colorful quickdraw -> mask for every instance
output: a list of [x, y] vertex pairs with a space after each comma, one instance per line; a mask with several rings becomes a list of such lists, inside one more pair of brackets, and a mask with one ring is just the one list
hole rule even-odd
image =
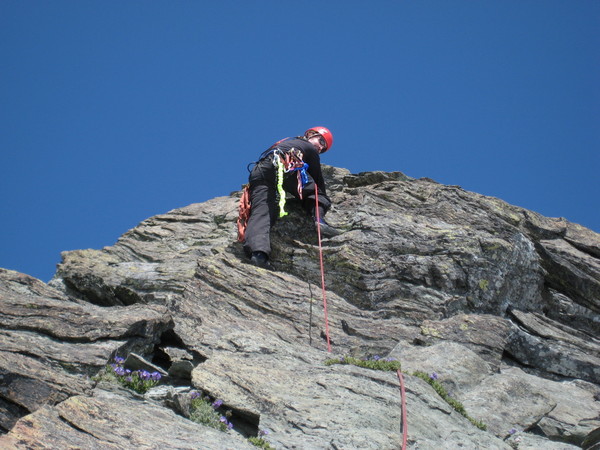
[[285, 210], [286, 194], [283, 185], [285, 168], [279, 153], [275, 153], [274, 158], [274, 163], [277, 168], [277, 189], [279, 197], [279, 218], [283, 217], [287, 215], [287, 213]]
[[283, 217], [288, 214], [285, 210], [285, 205], [286, 199], [283, 184], [284, 174], [297, 171], [298, 175], [298, 185], [297, 187], [299, 198], [303, 200], [303, 186], [309, 182], [307, 172], [309, 165], [303, 161], [303, 156], [302, 152], [294, 148], [284, 152], [278, 149], [273, 150], [274, 157], [273, 162], [277, 169], [277, 189], [279, 196], [279, 218]]

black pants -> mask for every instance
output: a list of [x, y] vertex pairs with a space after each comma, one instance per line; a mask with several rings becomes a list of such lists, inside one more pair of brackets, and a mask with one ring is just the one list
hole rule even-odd
[[[276, 170], [269, 157], [256, 165], [249, 176], [250, 190], [251, 212], [245, 234], [244, 250], [248, 256], [257, 251], [261, 251], [269, 255], [271, 251], [270, 240], [270, 230], [278, 218], [279, 208], [277, 202], [277, 191]], [[308, 175], [309, 182], [303, 186], [303, 198], [302, 203], [305, 210], [310, 214], [314, 214], [316, 200], [315, 195], [314, 180]], [[284, 190], [299, 198], [297, 187], [298, 183], [297, 172], [292, 172], [284, 175], [284, 181], [283, 186]], [[330, 205], [327, 197], [319, 198], [319, 213], [322, 218]]]

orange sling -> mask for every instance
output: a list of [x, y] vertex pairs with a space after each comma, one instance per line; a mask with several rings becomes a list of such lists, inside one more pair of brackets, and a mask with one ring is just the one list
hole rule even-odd
[[245, 242], [245, 233], [247, 225], [250, 215], [251, 208], [250, 201], [250, 191], [248, 183], [246, 184], [243, 189], [239, 204], [239, 215], [237, 220], [238, 238], [238, 242]]

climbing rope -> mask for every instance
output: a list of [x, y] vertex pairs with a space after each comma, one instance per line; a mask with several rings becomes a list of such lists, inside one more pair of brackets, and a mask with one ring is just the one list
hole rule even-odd
[[321, 237], [320, 218], [318, 196], [318, 188], [316, 182], [314, 183], [315, 193], [315, 199], [316, 203], [315, 208], [317, 227], [317, 232], [319, 249], [319, 253], [321, 276], [322, 295], [323, 297], [324, 312], [325, 328], [328, 352], [331, 353], [331, 346], [330, 342], [328, 320], [327, 309], [327, 305], [325, 283], [324, 270], [323, 257]]
[[[321, 227], [318, 197], [318, 187], [315, 182], [315, 210], [317, 226], [317, 230], [319, 250], [319, 256], [321, 275], [321, 282], [323, 299], [324, 311], [325, 328], [328, 352], [331, 353], [331, 348], [329, 332], [326, 295], [323, 258], [321, 235]], [[402, 439], [402, 444], [401, 449], [406, 450], [407, 446], [408, 432], [407, 411], [406, 404], [406, 395], [403, 375], [400, 369], [397, 369], [397, 375], [400, 383], [401, 405], [401, 417]], [[310, 322], [312, 322], [312, 290], [311, 293], [311, 301]]]
[[402, 373], [400, 369], [397, 369], [397, 375], [400, 383], [401, 401], [401, 411], [402, 415], [401, 418], [402, 434], [403, 438], [402, 445], [402, 450], [406, 449], [408, 433], [407, 412], [406, 407], [404, 379]]
[[[315, 182], [315, 210], [317, 226], [317, 230], [319, 250], [319, 256], [321, 275], [321, 282], [323, 299], [325, 326], [328, 353], [331, 353], [331, 348], [329, 332], [326, 295], [323, 258], [321, 235], [321, 227], [318, 197], [318, 187]], [[397, 369], [397, 375], [400, 383], [401, 405], [402, 450], [406, 450], [407, 446], [408, 432], [407, 411], [406, 404], [406, 395], [403, 375], [400, 369]], [[312, 319], [312, 290], [311, 293], [311, 311], [310, 316]]]

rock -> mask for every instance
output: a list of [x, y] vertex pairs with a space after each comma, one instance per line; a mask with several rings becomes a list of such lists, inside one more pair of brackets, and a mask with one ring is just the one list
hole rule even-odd
[[145, 398], [157, 401], [161, 401], [172, 398], [182, 393], [190, 393], [190, 387], [184, 386], [175, 387], [168, 385], [161, 385], [154, 387], [150, 388], [144, 395]]
[[189, 418], [190, 416], [191, 401], [190, 394], [192, 390], [190, 386], [181, 386], [175, 387], [168, 385], [162, 385], [151, 388], [144, 395], [145, 398], [161, 403], [183, 417]]
[[492, 432], [501, 438], [508, 438], [510, 429], [534, 430], [552, 440], [579, 445], [590, 430], [600, 424], [600, 409], [598, 403], [600, 396], [600, 386], [579, 380], [558, 382], [546, 380], [530, 375], [515, 367], [502, 367], [498, 374], [486, 361], [463, 345], [444, 341], [425, 348], [410, 346], [395, 350], [391, 353], [402, 361], [404, 371], [411, 373], [416, 370], [435, 375], [451, 396], [463, 403], [470, 415], [484, 422]]
[[600, 384], [600, 339], [554, 321], [538, 313], [526, 313], [516, 310], [511, 310], [511, 314], [515, 319], [512, 325], [512, 332], [506, 350], [513, 357], [525, 365], [537, 368], [542, 368], [551, 373], [578, 378]]
[[535, 431], [554, 441], [560, 441], [579, 446], [587, 434], [600, 425], [600, 410], [598, 402], [600, 395], [600, 386], [580, 381], [563, 381], [559, 382], [542, 379], [526, 373], [515, 367], [509, 367], [496, 374], [492, 375], [483, 381], [480, 385], [459, 397], [466, 408], [488, 425], [488, 429], [499, 437], [507, 437], [510, 429], [515, 428], [530, 431]]
[[516, 448], [520, 450], [538, 450], [542, 449], [547, 450], [561, 450], [580, 449], [581, 447], [575, 445], [567, 444], [563, 442], [556, 442], [547, 440], [543, 437], [528, 433], [517, 433], [506, 440], [506, 442], [510, 444], [512, 448]]
[[82, 250], [62, 253], [63, 260], [58, 269], [56, 278], [61, 279], [70, 295], [83, 298], [100, 305], [126, 305], [136, 303], [156, 303], [169, 304], [185, 291], [185, 282], [194, 277], [197, 258], [213, 256], [213, 251], [230, 244], [232, 224], [237, 216], [237, 200], [232, 197], [215, 199], [201, 205], [197, 204], [148, 219], [122, 236], [115, 246], [101, 250]]
[[46, 404], [56, 404], [74, 395], [89, 392], [92, 386], [90, 378], [117, 352], [125, 354], [133, 350], [151, 352], [155, 343], [159, 341], [162, 332], [173, 325], [165, 307], [156, 305], [151, 307], [136, 305], [125, 308], [103, 308], [90, 304], [71, 301], [62, 293], [29, 276], [6, 270], [0, 268], [0, 326], [0, 377], [2, 381], [0, 389], [0, 429], [9, 430], [19, 418]]
[[543, 258], [544, 266], [548, 273], [547, 281], [550, 286], [560, 291], [580, 304], [597, 313], [600, 312], [598, 301], [600, 297], [600, 287], [598, 281], [600, 274], [600, 266], [598, 258], [584, 252], [564, 240], [553, 239], [555, 240], [540, 240], [537, 247]]
[[[329, 355], [325, 352], [309, 348], [295, 348], [256, 333], [243, 333], [235, 332], [223, 337], [221, 346], [230, 350], [220, 352], [195, 369], [193, 375], [193, 384], [221, 399], [238, 414], [259, 417], [259, 428], [266, 427], [272, 431], [270, 440], [276, 447], [333, 448], [397, 448], [402, 440], [399, 434], [401, 409], [398, 380], [394, 372], [383, 372], [343, 365], [324, 366], [324, 362]], [[407, 376], [407, 402], [410, 406], [409, 440], [414, 447], [429, 448], [436, 443], [445, 443], [447, 449], [458, 444], [483, 448], [510, 448], [501, 441], [479, 430], [457, 413], [436, 394], [431, 387], [417, 378]], [[436, 427], [431, 427], [429, 423], [436, 423]]]
[[88, 379], [70, 375], [65, 371], [39, 362], [32, 358], [16, 353], [5, 351], [0, 351], [0, 379], [2, 383], [0, 390], [0, 396], [2, 400], [2, 429], [9, 430], [14, 424], [18, 418], [31, 411], [35, 410], [48, 403], [53, 404], [60, 402], [74, 395], [91, 390], [92, 385]]
[[[547, 218], [497, 199], [394, 172], [350, 173], [342, 169], [323, 167], [333, 205], [326, 220], [342, 233], [323, 240], [328, 318], [324, 315], [317, 242], [313, 222], [292, 199], [286, 206], [289, 214], [272, 228], [272, 272], [249, 265], [236, 236], [235, 223], [240, 192], [150, 218], [123, 235], [115, 245], [103, 249], [64, 252], [54, 280], [47, 285], [25, 275], [0, 270], [0, 352], [7, 352], [3, 375], [17, 388], [0, 391], [0, 418], [7, 433], [0, 442], [32, 448], [47, 440], [49, 446], [123, 447], [127, 435], [140, 445], [166, 446], [167, 438], [188, 449], [190, 435], [206, 437], [205, 448], [244, 448], [244, 438], [269, 427], [268, 439], [276, 448], [397, 448], [401, 439], [398, 375], [346, 365], [324, 365], [328, 357], [347, 355], [362, 358], [393, 356], [401, 360], [405, 374], [409, 446], [415, 448], [571, 448], [590, 436], [600, 417], [599, 369], [600, 279], [600, 235], [566, 220]], [[145, 397], [88, 379], [115, 355], [128, 356], [134, 353], [170, 376]], [[230, 408], [235, 430], [224, 435], [189, 422], [189, 385]], [[411, 374], [415, 369], [437, 374], [439, 383], [465, 408], [468, 415], [487, 424], [487, 432], [478, 428], [443, 400], [427, 382]], [[141, 410], [130, 421], [125, 413], [132, 408]], [[140, 424], [141, 414], [154, 420]], [[333, 353], [328, 353], [327, 330]]]
[[442, 342], [427, 347], [403, 346], [394, 350], [389, 356], [399, 359], [402, 363], [402, 371], [409, 374], [419, 371], [429, 374], [435, 374], [438, 380], [454, 398], [462, 392], [467, 392], [479, 386], [483, 381], [495, 372], [492, 366], [473, 351], [463, 345], [453, 342]]
[[195, 366], [195, 359], [193, 354], [181, 348], [166, 346], [162, 346], [160, 349], [163, 355], [165, 355], [164, 359], [168, 368], [168, 375], [174, 378], [185, 380], [190, 380], [192, 371]]
[[168, 376], [167, 372], [160, 367], [151, 363], [143, 358], [143, 357], [135, 353], [129, 353], [126, 358], [122, 366], [133, 371], [140, 371], [155, 372], [159, 373], [163, 377]]
[[416, 339], [416, 343], [431, 345], [440, 341], [447, 341], [460, 343], [472, 350], [497, 369], [500, 365], [508, 341], [510, 330], [510, 322], [503, 318], [490, 315], [472, 314], [458, 314], [447, 319], [437, 321], [429, 320], [424, 320], [420, 328], [421, 333]]
[[24, 449], [31, 448], [29, 443], [36, 442], [48, 448], [62, 448], [67, 445], [78, 448], [92, 449], [153, 448], [170, 448], [195, 449], [199, 447], [217, 449], [250, 449], [254, 447], [238, 436], [232, 433], [224, 433], [190, 421], [167, 409], [151, 403], [96, 389], [93, 396], [74, 396], [53, 407], [45, 406], [18, 421], [14, 428], [6, 436], [0, 436], [0, 447], [5, 448]]
[[585, 450], [596, 450], [600, 449], [600, 428], [596, 428], [596, 429], [589, 433], [584, 440], [581, 447]]
[[391, 172], [391, 173], [379, 171], [372, 172], [363, 172], [356, 175], [349, 174], [343, 177], [343, 181], [345, 185], [355, 188], [356, 187], [367, 186], [381, 183], [385, 181], [409, 181], [414, 179], [400, 172]]

